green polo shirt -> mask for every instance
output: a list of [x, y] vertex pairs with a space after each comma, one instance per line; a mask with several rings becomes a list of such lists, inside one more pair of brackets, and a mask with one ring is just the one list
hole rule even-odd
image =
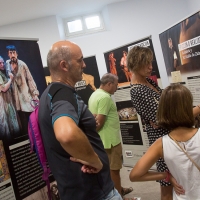
[[121, 142], [120, 137], [120, 128], [119, 117], [118, 115], [116, 106], [111, 97], [110, 94], [105, 91], [101, 89], [98, 89], [94, 92], [93, 92], [89, 100], [88, 104], [89, 110], [90, 110], [92, 114], [101, 114], [106, 116], [105, 122], [103, 127], [98, 132], [100, 136], [103, 143], [105, 149], [110, 149], [112, 144], [113, 147], [117, 145]]

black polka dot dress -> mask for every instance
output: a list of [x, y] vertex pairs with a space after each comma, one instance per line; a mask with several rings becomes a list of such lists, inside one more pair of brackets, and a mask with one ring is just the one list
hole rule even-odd
[[[143, 84], [131, 84], [131, 88], [130, 93], [133, 106], [136, 110], [143, 120], [145, 124], [148, 137], [150, 145], [154, 143], [157, 139], [169, 133], [169, 131], [165, 129], [158, 127], [160, 128], [154, 128], [150, 123], [151, 120], [155, 125], [156, 123], [156, 114], [158, 106], [158, 102], [160, 98], [160, 95], [162, 91], [155, 82], [148, 78], [146, 80], [152, 85], [159, 91], [159, 93]], [[169, 169], [167, 167], [162, 157], [156, 163], [157, 169], [159, 172], [163, 172]], [[161, 186], [168, 186], [171, 184], [165, 182], [161, 180], [160, 182]]]

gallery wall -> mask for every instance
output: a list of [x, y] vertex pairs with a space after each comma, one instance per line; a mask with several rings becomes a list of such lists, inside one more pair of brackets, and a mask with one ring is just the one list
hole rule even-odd
[[[154, 0], [149, 1], [147, 0], [128, 0], [130, 1], [125, 1], [108, 5], [103, 10], [103, 16], [109, 21], [106, 21], [107, 30], [102, 32], [88, 35], [70, 38], [69, 39], [77, 43], [81, 47], [85, 57], [96, 55], [97, 62], [99, 69], [100, 76], [102, 76], [106, 71], [105, 61], [103, 53], [109, 51], [109, 50], [135, 41], [147, 36], [152, 35], [152, 39], [160, 73], [164, 88], [169, 84], [166, 74], [166, 71], [158, 34], [185, 17], [197, 11], [200, 7], [200, 3], [196, 0], [191, 1], [189, 0], [184, 1], [180, 0], [175, 1], [171, 0], [166, 1]], [[47, 17], [24, 22], [0, 27], [0, 37], [39, 38], [39, 43], [43, 65], [46, 66], [46, 56], [49, 49], [52, 44], [53, 43], [64, 38], [62, 22], [60, 18], [56, 16], [51, 16]]]

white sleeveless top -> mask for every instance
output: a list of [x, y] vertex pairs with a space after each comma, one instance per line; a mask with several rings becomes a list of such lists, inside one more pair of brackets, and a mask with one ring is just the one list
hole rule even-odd
[[[173, 194], [173, 199], [176, 200], [200, 200], [200, 172], [180, 148], [168, 135], [164, 135], [162, 139], [163, 145], [163, 153], [164, 159], [171, 173], [176, 180], [180, 185], [182, 185], [185, 190], [185, 195], [182, 195], [178, 196], [174, 191]], [[185, 142], [179, 142], [179, 143], [187, 152], [192, 159], [200, 166], [200, 130], [198, 130], [196, 134], [189, 140]]]

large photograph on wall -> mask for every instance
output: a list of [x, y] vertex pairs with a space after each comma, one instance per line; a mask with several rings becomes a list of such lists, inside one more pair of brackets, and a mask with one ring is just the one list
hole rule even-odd
[[160, 80], [160, 76], [157, 64], [153, 46], [152, 42], [151, 37], [147, 37], [139, 40], [114, 49], [108, 51], [104, 53], [105, 62], [106, 62], [107, 71], [110, 73], [117, 75], [119, 79], [118, 78], [119, 86], [131, 85], [130, 84], [130, 82], [132, 74], [131, 73], [127, 67], [127, 63], [126, 60], [128, 52], [130, 49], [137, 45], [138, 46], [149, 47], [152, 51], [154, 55], [154, 59], [152, 63], [153, 68], [152, 75], [150, 78], [152, 79], [161, 86], [162, 89], [162, 85], [161, 82], [158, 83], [158, 79]]
[[[82, 99], [87, 106], [89, 98], [94, 91], [100, 87], [100, 78], [97, 64], [96, 57], [94, 56], [88, 56], [90, 57], [86, 57], [83, 59], [85, 63], [86, 67], [83, 69], [82, 80], [76, 83], [75, 88], [78, 94]], [[45, 78], [46, 80], [47, 85], [48, 85], [52, 82], [50, 74], [48, 67], [44, 67]]]
[[0, 40], [0, 107], [1, 111], [0, 124], [0, 139], [6, 142], [11, 143], [14, 141], [21, 141], [26, 138], [27, 140], [27, 130], [28, 118], [30, 114], [34, 109], [34, 101], [39, 99], [40, 95], [46, 87], [44, 76], [43, 68], [38, 45], [36, 41], [16, 40]]
[[[145, 126], [144, 121], [137, 113], [131, 101], [130, 92], [131, 87], [129, 81], [121, 77], [125, 75], [124, 69], [124, 65], [122, 68], [121, 56], [120, 52], [124, 51], [129, 52], [133, 47], [138, 46], [147, 47], [151, 49], [153, 53], [153, 60], [152, 64], [153, 68], [150, 78], [155, 82], [162, 88], [162, 84], [155, 55], [152, 41], [150, 36], [136, 41], [119, 48], [110, 51], [104, 54], [107, 65], [107, 71], [113, 73], [111, 69], [115, 66], [117, 70], [117, 74], [119, 78], [119, 86], [117, 91], [115, 92], [114, 97], [119, 117], [120, 123], [121, 138], [123, 147], [123, 165], [126, 166], [133, 167], [137, 162], [144, 154], [149, 147], [149, 142]], [[109, 66], [114, 63], [109, 62], [109, 55], [113, 53], [112, 58], [114, 55], [115, 61], [115, 65]], [[155, 169], [155, 166], [151, 167]]]
[[[38, 200], [44, 200], [48, 199], [46, 185], [42, 178], [42, 174], [43, 170], [40, 166], [35, 153], [30, 153], [30, 144], [28, 138], [28, 119], [30, 114], [34, 109], [35, 104], [46, 87], [46, 83], [44, 73], [40, 52], [37, 40], [31, 39], [2, 39], [0, 41], [0, 120], [0, 199], [3, 200], [9, 199], [14, 200], [33, 199], [32, 196], [34, 193]], [[53, 181], [53, 176], [51, 175], [50, 180]]]
[[167, 73], [170, 83], [182, 82], [188, 86], [192, 83], [199, 83], [200, 67], [200, 12], [198, 12], [184, 19], [173, 26], [159, 34], [160, 40], [161, 45], [164, 59]]
[[83, 69], [82, 80], [82, 81], [76, 83], [75, 87], [77, 92], [87, 106], [89, 98], [94, 91], [100, 87], [100, 78], [97, 64], [95, 56], [89, 56], [91, 57], [86, 57], [85, 56], [84, 61], [86, 65], [86, 68]]

